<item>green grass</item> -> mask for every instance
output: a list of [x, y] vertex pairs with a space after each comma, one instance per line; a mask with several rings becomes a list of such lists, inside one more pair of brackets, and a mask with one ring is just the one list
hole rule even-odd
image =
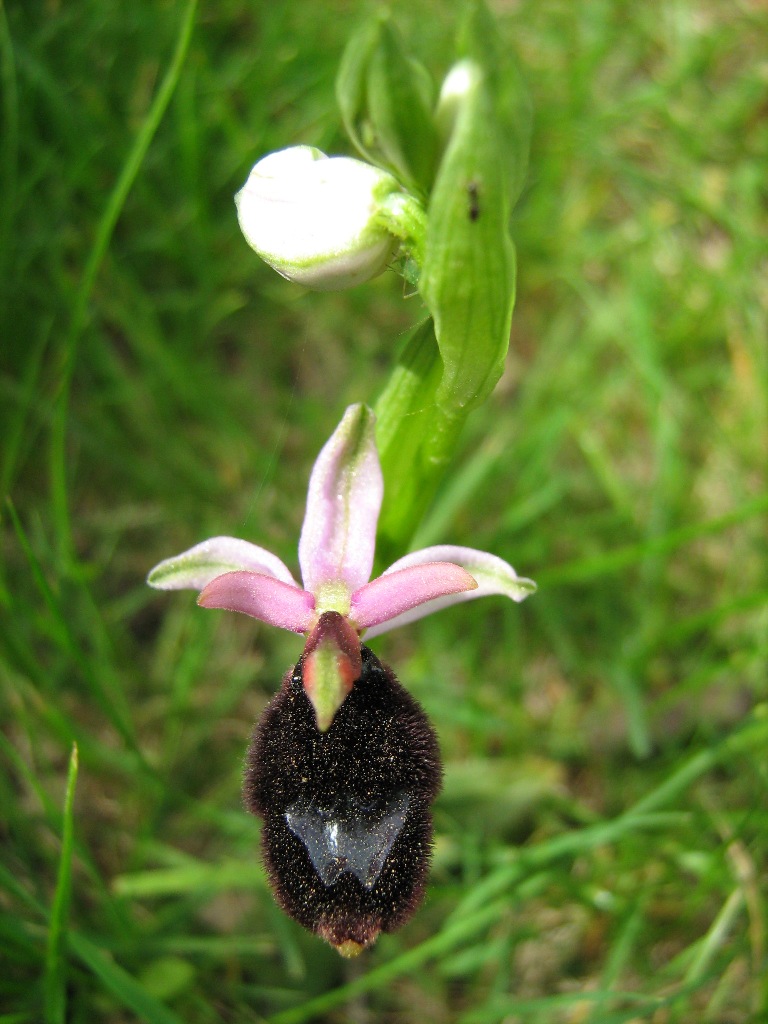
[[[82, 2], [0, 6], [0, 425], [3, 541], [0, 568], [0, 808], [0, 1022], [374, 1022], [743, 1024], [768, 1016], [768, 706], [765, 702], [768, 653], [768, 381], [766, 17], [758, 4], [557, 2], [497, 4], [504, 39], [517, 48], [536, 107], [531, 170], [513, 223], [520, 268], [509, 367], [489, 404], [470, 418], [455, 464], [419, 531], [418, 543], [458, 542], [495, 551], [542, 585], [520, 608], [495, 599], [455, 608], [372, 643], [426, 707], [438, 729], [446, 763], [446, 787], [435, 807], [437, 842], [428, 900], [413, 922], [350, 967], [276, 911], [258, 860], [259, 823], [240, 810], [240, 772], [249, 730], [301, 643], [243, 618], [198, 610], [191, 594], [155, 595], [143, 583], [155, 562], [217, 532], [252, 538], [294, 565], [308, 471], [348, 401], [373, 401], [386, 380], [399, 337], [421, 314], [393, 276], [342, 294], [306, 295], [262, 266], [240, 237], [231, 198], [260, 154], [299, 141], [345, 152], [333, 98], [334, 73], [358, 5], [220, 3], [199, 8], [186, 46], [187, 3], [116, 5]], [[395, 3], [402, 32], [439, 76], [451, 61], [451, 4]], [[80, 755], [76, 789], [68, 769], [73, 742]]]

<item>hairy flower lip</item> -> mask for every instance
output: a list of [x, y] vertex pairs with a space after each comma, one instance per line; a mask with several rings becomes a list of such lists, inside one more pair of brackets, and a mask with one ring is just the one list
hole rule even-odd
[[[309, 636], [325, 618], [321, 633], [326, 653], [316, 662], [323, 679], [323, 711], [317, 705], [318, 721], [329, 722], [327, 708], [340, 705], [349, 689], [350, 643], [359, 643], [359, 635], [374, 636], [455, 603], [490, 594], [502, 594], [519, 603], [536, 589], [533, 581], [520, 577], [509, 564], [491, 553], [445, 544], [415, 551], [394, 563], [379, 577], [371, 581], [377, 523], [383, 495], [383, 482], [375, 438], [373, 413], [361, 404], [350, 406], [315, 462], [309, 482], [306, 512], [299, 543], [299, 559], [304, 587], [300, 587], [279, 557], [249, 542], [228, 537], [215, 537], [157, 565], [148, 576], [148, 584], [160, 589], [198, 589], [200, 606], [239, 612], [281, 628]], [[326, 696], [335, 686], [336, 696]]]
[[291, 916], [341, 952], [357, 952], [371, 945], [380, 933], [392, 932], [407, 922], [422, 901], [432, 849], [433, 828], [430, 807], [441, 787], [442, 771], [438, 739], [422, 707], [369, 648], [361, 646], [361, 673], [324, 736], [318, 737], [311, 704], [306, 700], [305, 657], [291, 670], [257, 722], [247, 757], [243, 781], [243, 797], [246, 808], [263, 819], [261, 838], [264, 863], [278, 903]]

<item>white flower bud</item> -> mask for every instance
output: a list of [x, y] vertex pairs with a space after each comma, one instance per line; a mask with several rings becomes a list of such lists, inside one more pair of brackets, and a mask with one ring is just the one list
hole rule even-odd
[[380, 201], [400, 187], [392, 176], [364, 162], [349, 157], [329, 157], [313, 147], [296, 146], [268, 155], [255, 165], [244, 187], [236, 196], [239, 222], [246, 239], [259, 256], [285, 278], [318, 290], [334, 290], [349, 287], [368, 280], [383, 272], [398, 241], [377, 220]]

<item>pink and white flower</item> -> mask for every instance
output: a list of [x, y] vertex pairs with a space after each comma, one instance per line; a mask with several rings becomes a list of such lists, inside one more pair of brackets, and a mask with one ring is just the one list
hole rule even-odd
[[383, 494], [383, 481], [374, 432], [374, 415], [365, 405], [351, 405], [313, 465], [298, 553], [304, 587], [297, 583], [287, 566], [273, 554], [243, 539], [215, 537], [159, 564], [148, 575], [148, 584], [159, 589], [199, 589], [198, 605], [240, 612], [269, 624], [308, 636], [304, 657], [305, 686], [315, 708], [319, 729], [326, 729], [359, 674], [360, 636], [375, 636], [455, 603], [487, 595], [502, 594], [519, 603], [536, 589], [533, 581], [518, 576], [511, 566], [495, 555], [465, 547], [442, 545], [418, 550], [393, 563], [382, 575], [371, 581], [378, 518]]

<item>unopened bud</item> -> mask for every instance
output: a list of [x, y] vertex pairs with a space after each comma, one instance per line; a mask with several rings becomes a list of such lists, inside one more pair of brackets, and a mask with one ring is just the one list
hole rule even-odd
[[336, 290], [353, 286], [376, 276], [386, 268], [397, 242], [381, 222], [378, 214], [382, 200], [400, 188], [392, 176], [362, 161], [347, 157], [329, 157], [314, 147], [296, 146], [270, 154], [255, 164], [244, 187], [236, 196], [239, 223], [247, 241], [263, 260], [288, 279], [317, 290]]

